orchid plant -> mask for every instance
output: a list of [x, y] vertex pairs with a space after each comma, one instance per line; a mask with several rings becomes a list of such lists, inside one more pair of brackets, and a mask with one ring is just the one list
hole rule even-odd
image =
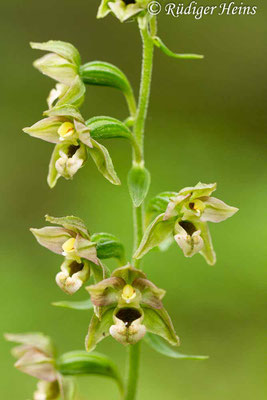
[[[140, 345], [143, 340], [161, 354], [175, 358], [205, 359], [205, 356], [188, 356], [174, 350], [171, 346], [178, 346], [180, 342], [170, 317], [162, 302], [166, 292], [150, 281], [142, 270], [142, 262], [145, 255], [154, 248], [166, 249], [175, 241], [187, 258], [200, 253], [208, 264], [214, 265], [216, 258], [207, 222], [216, 223], [223, 221], [236, 213], [237, 209], [212, 196], [217, 184], [199, 183], [194, 186], [158, 194], [145, 205], [151, 178], [145, 166], [144, 151], [144, 133], [150, 93], [154, 48], [160, 48], [166, 55], [179, 59], [202, 59], [198, 54], [177, 54], [170, 51], [157, 35], [157, 19], [147, 11], [149, 0], [102, 0], [98, 12], [98, 19], [111, 14], [122, 22], [130, 20], [137, 23], [142, 38], [143, 50], [142, 72], [139, 97], [137, 105], [131, 84], [123, 72], [117, 67], [106, 62], [92, 61], [82, 64], [79, 52], [72, 44], [60, 41], [49, 41], [45, 43], [31, 43], [31, 48], [47, 52], [43, 57], [33, 63], [37, 69], [57, 82], [47, 98], [48, 110], [43, 113], [44, 118], [24, 130], [28, 135], [55, 144], [48, 170], [48, 185], [53, 188], [60, 177], [71, 180], [86, 163], [87, 157], [91, 156], [99, 171], [113, 185], [120, 185], [109, 151], [100, 141], [112, 138], [128, 140], [132, 148], [132, 166], [128, 175], [128, 185], [134, 213], [134, 241], [132, 257], [127, 261], [123, 245], [119, 239], [110, 233], [90, 233], [83, 221], [75, 216], [57, 217], [46, 216], [46, 221], [51, 224], [40, 229], [30, 229], [38, 243], [55, 253], [62, 255], [63, 259], [55, 280], [60, 289], [68, 295], [73, 295], [84, 286], [88, 297], [80, 302], [64, 301], [53, 305], [75, 309], [91, 310], [92, 315], [86, 338], [86, 349], [63, 354], [58, 356], [50, 338], [40, 333], [6, 334], [6, 340], [20, 344], [12, 350], [17, 360], [15, 366], [21, 371], [38, 379], [37, 388], [33, 395], [33, 400], [74, 400], [78, 398], [74, 377], [86, 374], [97, 374], [114, 379], [118, 383], [121, 399], [136, 400], [140, 354]], [[129, 115], [123, 122], [108, 116], [97, 116], [87, 120], [81, 115], [80, 108], [83, 103], [88, 85], [108, 86], [120, 90], [125, 97], [129, 110]], [[96, 345], [109, 335], [128, 348], [128, 367], [125, 382], [121, 377], [120, 370], [108, 356], [95, 352]], [[104, 263], [108, 258], [114, 258], [119, 265], [111, 272]]]

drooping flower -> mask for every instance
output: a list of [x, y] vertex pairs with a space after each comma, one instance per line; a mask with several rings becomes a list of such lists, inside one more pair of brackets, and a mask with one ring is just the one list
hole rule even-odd
[[34, 66], [42, 73], [59, 82], [54, 89], [52, 89], [47, 100], [48, 102], [49, 108], [65, 104], [71, 104], [78, 107], [83, 103], [85, 91], [85, 86], [79, 74], [79, 70], [81, 62], [81, 58], [79, 52], [72, 44], [61, 41], [53, 41], [52, 40], [42, 43], [30, 43], [31, 48], [49, 52], [49, 53], [35, 61]]
[[95, 313], [92, 318], [90, 324], [86, 344], [87, 350], [90, 351], [94, 349], [97, 343], [109, 335], [113, 336], [116, 340], [124, 345], [134, 344], [143, 338], [146, 332], [151, 332], [161, 336], [173, 345], [179, 345], [179, 340], [175, 332], [170, 318], [167, 312], [163, 307], [162, 300], [165, 294], [164, 290], [160, 289], [147, 279], [144, 273], [128, 264], [113, 271], [111, 277], [86, 288], [90, 294], [92, 302], [95, 307]]
[[73, 294], [79, 290], [82, 286], [90, 277], [90, 268], [92, 268], [92, 263], [101, 271], [103, 266], [97, 257], [96, 244], [90, 240], [90, 235], [85, 225], [81, 219], [71, 216], [58, 218], [46, 216], [46, 220], [52, 223], [61, 226], [49, 226], [39, 229], [31, 229], [31, 231], [39, 243], [53, 252], [64, 256], [64, 261], [61, 266], [61, 270], [56, 276], [56, 282], [61, 289], [68, 294]]
[[154, 211], [161, 212], [148, 227], [145, 233], [142, 241], [135, 255], [136, 258], [140, 258], [154, 247], [163, 244], [171, 235], [182, 250], [186, 257], [191, 257], [198, 252], [205, 258], [208, 264], [213, 265], [216, 261], [216, 255], [214, 251], [207, 222], [212, 222], [217, 223], [225, 220], [235, 214], [239, 209], [229, 206], [222, 201], [210, 196], [216, 189], [216, 184], [207, 184], [199, 183], [194, 187], [189, 187], [182, 189], [179, 193], [164, 194], [157, 196], [154, 200]]
[[65, 104], [60, 106], [55, 107], [45, 112], [46, 118], [39, 121], [32, 126], [22, 130], [33, 137], [41, 139], [48, 142], [56, 144], [55, 148], [50, 161], [48, 177], [48, 185], [52, 188], [56, 185], [57, 181], [61, 176], [67, 179], [71, 179], [74, 175], [84, 164], [87, 158], [87, 148], [98, 169], [107, 180], [116, 185], [121, 183], [116, 173], [110, 156], [106, 148], [91, 137], [89, 128], [87, 127], [83, 118], [77, 108], [72, 105]]
[[17, 359], [15, 366], [20, 371], [38, 379], [37, 388], [33, 396], [33, 400], [57, 400], [60, 396], [62, 400], [73, 400], [75, 396], [75, 386], [74, 381], [70, 378], [63, 377], [56, 369], [56, 354], [55, 349], [50, 338], [40, 333], [30, 333], [26, 334], [6, 334], [5, 337], [8, 341], [17, 343], [20, 345], [15, 347], [12, 351], [13, 356]]
[[112, 12], [121, 22], [123, 22], [134, 16], [138, 15], [146, 9], [149, 2], [149, 0], [102, 0], [100, 6], [98, 10], [97, 18], [102, 18]]

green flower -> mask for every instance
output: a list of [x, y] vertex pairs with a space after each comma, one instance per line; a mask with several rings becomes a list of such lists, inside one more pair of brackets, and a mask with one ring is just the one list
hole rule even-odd
[[90, 351], [94, 349], [97, 343], [109, 335], [113, 336], [116, 340], [124, 345], [134, 344], [143, 338], [146, 332], [151, 332], [161, 336], [173, 345], [178, 345], [179, 341], [167, 311], [163, 308], [162, 299], [165, 295], [165, 291], [156, 287], [153, 283], [146, 279], [146, 275], [141, 271], [136, 269], [128, 264], [113, 271], [111, 277], [86, 288], [90, 294], [92, 302], [95, 307], [95, 313], [91, 320], [86, 341], [87, 350]]
[[161, 212], [149, 226], [146, 231], [142, 241], [135, 255], [136, 258], [140, 258], [155, 246], [163, 245], [170, 237], [174, 238], [186, 257], [191, 257], [198, 252], [205, 258], [208, 264], [214, 265], [216, 261], [216, 255], [214, 251], [207, 222], [212, 222], [217, 223], [225, 220], [235, 214], [239, 209], [229, 206], [222, 201], [210, 196], [216, 189], [216, 184], [207, 184], [199, 183], [194, 187], [188, 187], [183, 189], [177, 193], [164, 193], [153, 199], [152, 204], [151, 211], [156, 213]]
[[103, 18], [111, 12], [122, 22], [126, 21], [126, 20], [139, 14], [146, 9], [149, 2], [149, 0], [102, 0], [100, 6], [98, 10], [97, 18]]
[[31, 48], [50, 52], [34, 62], [34, 66], [42, 73], [59, 82], [53, 90], [50, 93], [47, 100], [48, 102], [49, 108], [65, 104], [71, 104], [78, 107], [84, 102], [85, 86], [80, 77], [79, 72], [81, 61], [80, 55], [77, 49], [70, 43], [59, 41], [51, 41], [53, 40], [43, 43], [30, 43]]
[[75, 174], [84, 164], [87, 158], [87, 149], [101, 174], [112, 183], [116, 185], [121, 183], [116, 173], [110, 156], [107, 149], [95, 140], [91, 138], [89, 129], [86, 125], [84, 120], [77, 108], [72, 105], [65, 104], [60, 106], [55, 107], [43, 114], [47, 116], [30, 127], [24, 128], [23, 131], [33, 137], [41, 139], [48, 142], [56, 144], [55, 148], [50, 161], [48, 177], [48, 185], [52, 188], [56, 185], [57, 181], [61, 176], [67, 179], [72, 179]]
[[50, 338], [40, 333], [30, 333], [26, 334], [6, 334], [5, 337], [8, 341], [20, 344], [12, 350], [12, 354], [17, 360], [14, 366], [20, 371], [38, 379], [37, 389], [34, 393], [33, 400], [57, 400], [60, 396], [62, 400], [73, 400], [75, 396], [75, 386], [72, 379], [63, 377], [57, 370], [55, 361], [56, 355], [55, 349]]
[[66, 217], [58, 218], [46, 216], [46, 220], [59, 226], [49, 226], [39, 229], [31, 229], [31, 231], [39, 243], [53, 252], [64, 256], [64, 261], [61, 266], [60, 271], [56, 276], [56, 282], [63, 291], [71, 295], [78, 291], [82, 286], [90, 277], [90, 270], [93, 262], [101, 272], [102, 266], [100, 261], [97, 256], [96, 243], [92, 242], [88, 231], [82, 220], [76, 217]]

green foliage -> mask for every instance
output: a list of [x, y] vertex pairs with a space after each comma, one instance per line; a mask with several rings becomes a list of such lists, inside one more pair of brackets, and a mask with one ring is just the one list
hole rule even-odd
[[73, 352], [66, 353], [59, 357], [56, 361], [56, 365], [57, 369], [61, 374], [65, 376], [88, 375], [99, 375], [111, 378], [115, 380], [122, 390], [122, 381], [117, 368], [111, 359], [106, 356], [102, 354], [96, 353], [88, 353], [84, 351], [71, 351]]
[[161, 49], [163, 53], [170, 57], [180, 59], [203, 59], [204, 57], [203, 55], [193, 54], [180, 54], [172, 52], [163, 42], [159, 37], [156, 36], [152, 38], [155, 46]]
[[52, 305], [58, 307], [66, 308], [74, 310], [89, 310], [93, 309], [93, 305], [90, 299], [85, 299], [87, 300], [79, 301], [63, 301], [53, 302]]
[[116, 258], [122, 262], [125, 260], [125, 253], [123, 244], [113, 235], [108, 233], [96, 233], [92, 235], [91, 240], [96, 243], [97, 255], [100, 259]]
[[201, 360], [205, 360], [209, 358], [208, 356], [192, 355], [186, 355], [176, 351], [171, 348], [165, 341], [165, 340], [160, 337], [156, 335], [151, 333], [147, 333], [144, 339], [147, 344], [154, 350], [159, 353], [165, 356], [176, 359], [186, 359]]

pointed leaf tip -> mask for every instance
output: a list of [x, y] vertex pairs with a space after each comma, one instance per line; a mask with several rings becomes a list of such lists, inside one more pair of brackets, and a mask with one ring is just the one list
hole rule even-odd
[[93, 309], [94, 306], [93, 305], [90, 299], [85, 299], [87, 300], [79, 301], [62, 301], [50, 303], [54, 306], [76, 310], [88, 310]]
[[168, 357], [176, 359], [185, 359], [200, 360], [204, 360], [209, 359], [209, 356], [195, 355], [186, 355], [179, 352], [173, 349], [160, 337], [151, 333], [147, 333], [145, 337], [145, 341], [152, 349], [161, 354]]

